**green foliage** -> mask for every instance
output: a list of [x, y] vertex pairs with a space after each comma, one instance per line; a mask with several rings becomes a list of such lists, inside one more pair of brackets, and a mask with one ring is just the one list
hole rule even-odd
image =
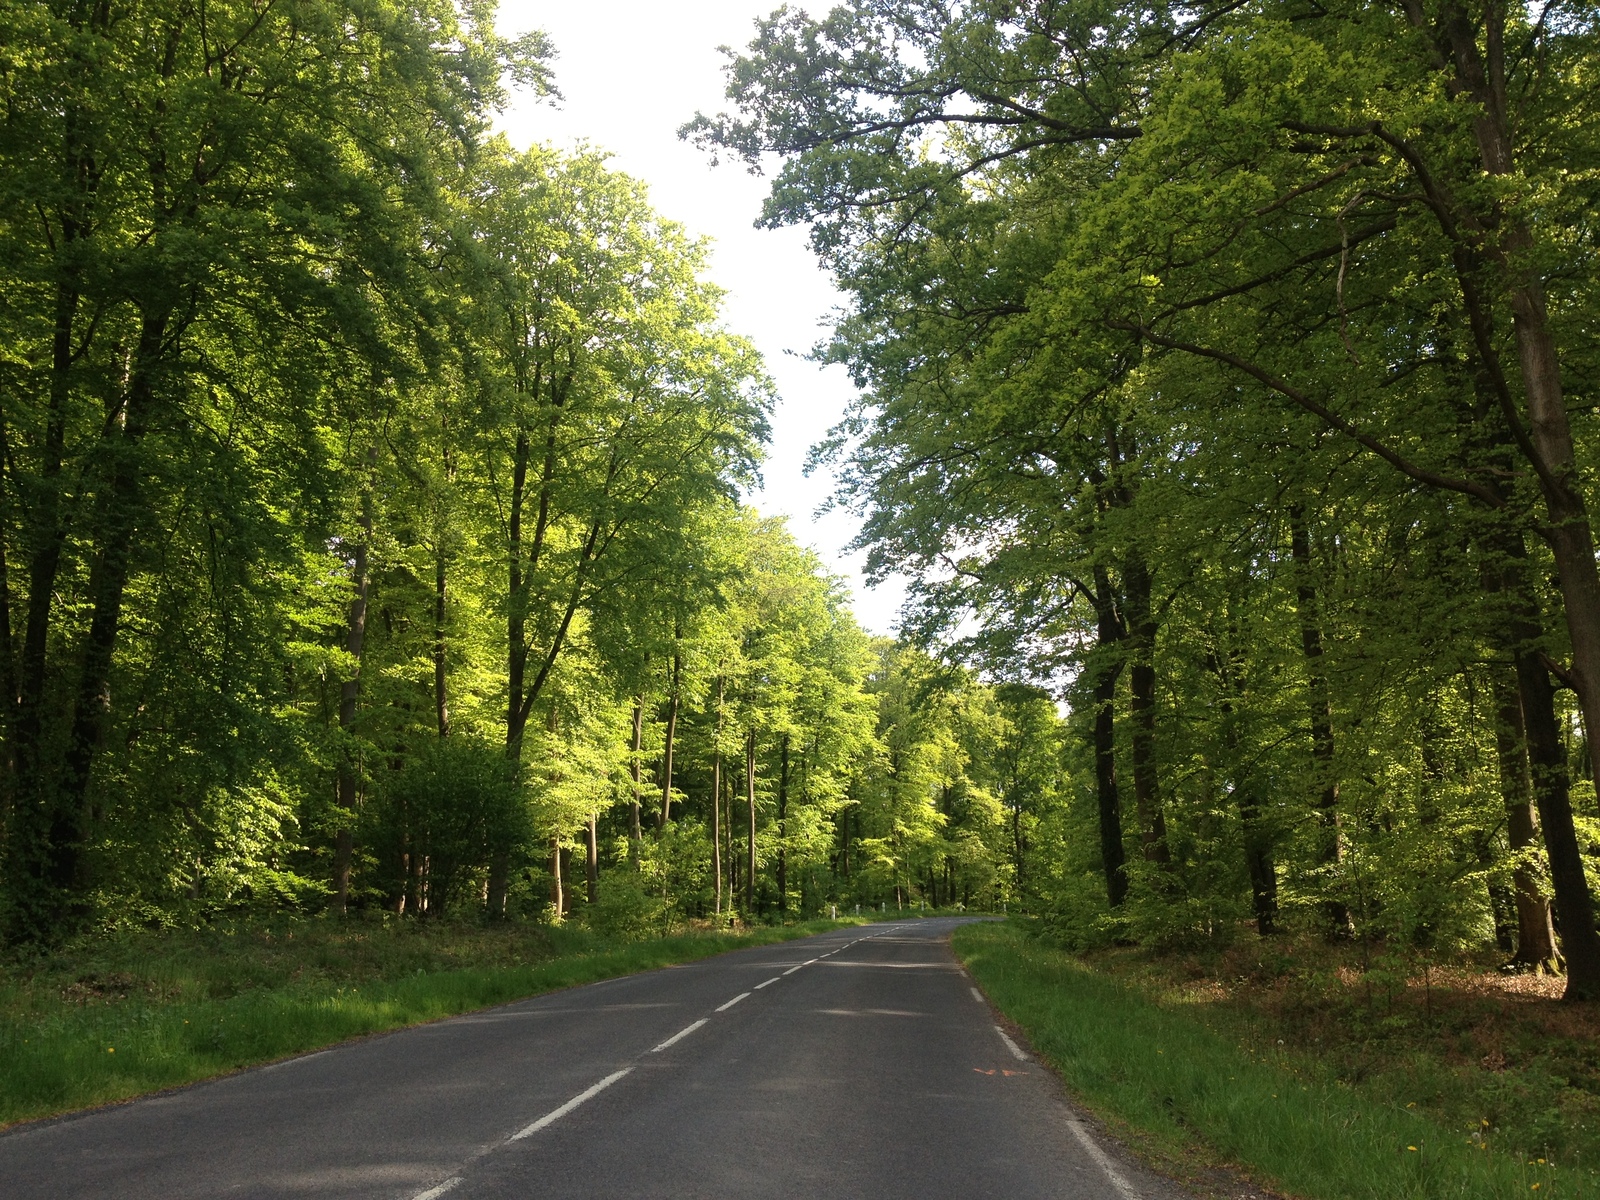
[[599, 882], [597, 902], [583, 909], [585, 923], [599, 935], [608, 939], [631, 942], [658, 936], [668, 922], [668, 907], [662, 891], [652, 885], [651, 872], [642, 873], [612, 872]]
[[[532, 814], [514, 765], [508, 762], [501, 747], [465, 736], [434, 739], [407, 757], [403, 766], [380, 781], [382, 798], [370, 808], [375, 825], [363, 838], [380, 869], [405, 864], [418, 857], [427, 860], [427, 879], [423, 902], [429, 914], [442, 915], [465, 900], [475, 909], [482, 879], [496, 853], [523, 860], [531, 854], [534, 837]], [[410, 881], [405, 875], [374, 873], [376, 885], [385, 896], [404, 896]]]
[[[819, 354], [850, 369], [861, 398], [817, 454], [840, 470], [871, 570], [912, 578], [911, 636], [996, 679], [1036, 685], [1070, 707], [1061, 785], [1030, 801], [1033, 838], [1014, 837], [1021, 895], [1075, 947], [1125, 938], [1167, 947], [1225, 944], [1251, 918], [1263, 936], [1286, 927], [1457, 956], [1497, 946], [1524, 967], [1550, 959], [1553, 896], [1576, 999], [1600, 995], [1591, 845], [1570, 810], [1569, 775], [1588, 788], [1587, 730], [1600, 720], [1600, 613], [1591, 527], [1597, 445], [1587, 421], [1599, 279], [1593, 241], [1597, 29], [1589, 14], [1556, 6], [1543, 15], [1451, 1], [1372, 10], [1287, 4], [1137, 8], [1087, 1], [935, 7], [851, 0], [822, 15], [776, 12], [728, 64], [729, 114], [698, 117], [685, 131], [714, 152], [776, 167], [764, 219], [800, 225], [850, 301]], [[865, 845], [883, 885], [934, 851], [940, 823], [914, 799], [953, 775], [951, 754], [916, 728], [932, 717], [920, 694], [886, 737], [885, 822]], [[1047, 725], [1026, 739], [1038, 756], [1051, 741]]]

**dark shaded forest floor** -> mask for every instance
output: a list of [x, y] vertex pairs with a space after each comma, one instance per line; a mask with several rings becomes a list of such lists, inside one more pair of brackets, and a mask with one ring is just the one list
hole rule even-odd
[[1444, 965], [1368, 947], [1327, 945], [1311, 939], [1250, 938], [1220, 951], [1180, 953], [1119, 949], [1091, 953], [1085, 961], [1167, 1006], [1187, 1009], [1263, 1058], [1296, 1061], [1308, 1073], [1354, 1086], [1379, 1101], [1414, 1110], [1466, 1139], [1538, 1164], [1545, 1159], [1575, 1167], [1600, 1167], [1600, 1005], [1561, 1003], [1565, 979], [1548, 975], [1502, 973], [1493, 959]]
[[222, 921], [201, 929], [125, 933], [82, 939], [47, 956], [0, 962], [0, 1126], [177, 1086], [356, 1037], [478, 1009], [551, 990], [864, 922], [849, 918], [739, 930], [685, 929], [666, 936], [627, 940], [603, 936], [578, 924], [449, 922], [387, 919], [316, 918]]

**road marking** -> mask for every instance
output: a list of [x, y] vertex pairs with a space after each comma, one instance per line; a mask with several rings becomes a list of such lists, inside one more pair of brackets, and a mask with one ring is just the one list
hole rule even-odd
[[1068, 1126], [1090, 1157], [1100, 1168], [1115, 1188], [1125, 1200], [1139, 1200], [1139, 1194], [1127, 1179], [1123, 1176], [1087, 1130], [1075, 1119], [1070, 1117], [1067, 1121]]
[[650, 1053], [656, 1053], [662, 1051], [707, 1024], [707, 1019], [703, 1018], [693, 1023], [653, 1048]]
[[976, 987], [970, 987], [969, 989], [974, 999], [981, 1003], [985, 1003], [984, 997]]
[[446, 1179], [438, 1185], [416, 1195], [412, 1200], [434, 1200], [448, 1192], [462, 1182], [460, 1175]]
[[732, 1007], [750, 995], [750, 992], [745, 992], [735, 997], [717, 1008], [715, 1012], [722, 1012]]
[[1028, 1061], [1028, 1057], [1014, 1041], [996, 1024], [995, 1029], [1013, 1056], [1020, 1061]]
[[[630, 1072], [633, 1068], [627, 1067], [614, 1072], [586, 1090], [510, 1137], [508, 1141], [520, 1140], [548, 1126], [574, 1110]], [[415, 1199], [425, 1200], [448, 1189], [442, 1184], [440, 1189]], [[453, 1187], [459, 1179], [447, 1182], [448, 1186]]]
[[792, 974], [802, 968], [805, 964], [799, 964], [782, 973], [783, 977]]
[[781, 977], [774, 977], [756, 986], [753, 990], [760, 990], [771, 984], [778, 982]]

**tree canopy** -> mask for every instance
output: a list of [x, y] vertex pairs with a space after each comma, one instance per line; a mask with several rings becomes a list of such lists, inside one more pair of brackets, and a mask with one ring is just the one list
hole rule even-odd
[[1596, 28], [1590, 8], [1556, 1], [1523, 9], [1438, 0], [1323, 5], [1302, 0], [1144, 7], [1082, 2], [948, 4], [851, 0], [820, 16], [780, 9], [728, 63], [729, 114], [697, 117], [684, 131], [716, 154], [775, 171], [764, 220], [800, 224], [852, 303], [819, 354], [850, 367], [862, 398], [822, 452], [841, 468], [875, 570], [912, 576], [918, 632], [991, 675], [1048, 688], [1070, 706], [1068, 799], [1035, 844], [1034, 898], [1075, 941], [1208, 939], [1248, 918], [1263, 936], [1288, 925], [1433, 949], [1495, 946], [1527, 966], [1565, 961], [1572, 998], [1600, 997], [1600, 949], [1593, 912], [1595, 807], [1587, 732], [1600, 717], [1600, 593], [1590, 516], [1595, 446], [1586, 420], [1595, 367]]
[[[997, 803], [985, 791], [989, 749], [966, 714], [997, 702], [981, 682], [866, 636], [841, 587], [790, 531], [742, 504], [758, 473], [776, 393], [753, 346], [727, 326], [702, 245], [651, 207], [645, 188], [591, 151], [516, 150], [492, 128], [511, 87], [554, 92], [547, 39], [497, 36], [491, 7], [438, 4], [47, 2], [5, 5], [0, 138], [0, 269], [5, 283], [0, 391], [0, 932], [9, 944], [50, 942], [84, 928], [198, 920], [236, 908], [560, 919], [579, 912], [622, 929], [687, 918], [817, 913], [824, 905], [1007, 895]], [[904, 704], [938, 676], [939, 716], [913, 715]]]

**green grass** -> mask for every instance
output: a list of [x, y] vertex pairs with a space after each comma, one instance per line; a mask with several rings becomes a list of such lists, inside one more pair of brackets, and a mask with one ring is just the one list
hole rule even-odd
[[1586, 1169], [1553, 1166], [1479, 1148], [1469, 1138], [1396, 1103], [1325, 1077], [1315, 1062], [1210, 1029], [1190, 1010], [1159, 1004], [1142, 991], [1103, 974], [1012, 925], [985, 923], [961, 927], [954, 935], [954, 949], [995, 1004], [1022, 1028], [1038, 1051], [1089, 1109], [1131, 1127], [1162, 1158], [1175, 1159], [1198, 1150], [1210, 1162], [1233, 1165], [1265, 1183], [1309, 1200], [1503, 1200], [1508, 1197], [1600, 1197], [1594, 1176]]
[[361, 1036], [446, 1017], [559, 989], [710, 956], [731, 949], [786, 940], [865, 921], [844, 918], [734, 932], [698, 932], [615, 945], [577, 927], [455, 925], [307, 920], [271, 927], [252, 925], [89, 940], [43, 961], [0, 969], [0, 1126], [115, 1101], [192, 1082]]

